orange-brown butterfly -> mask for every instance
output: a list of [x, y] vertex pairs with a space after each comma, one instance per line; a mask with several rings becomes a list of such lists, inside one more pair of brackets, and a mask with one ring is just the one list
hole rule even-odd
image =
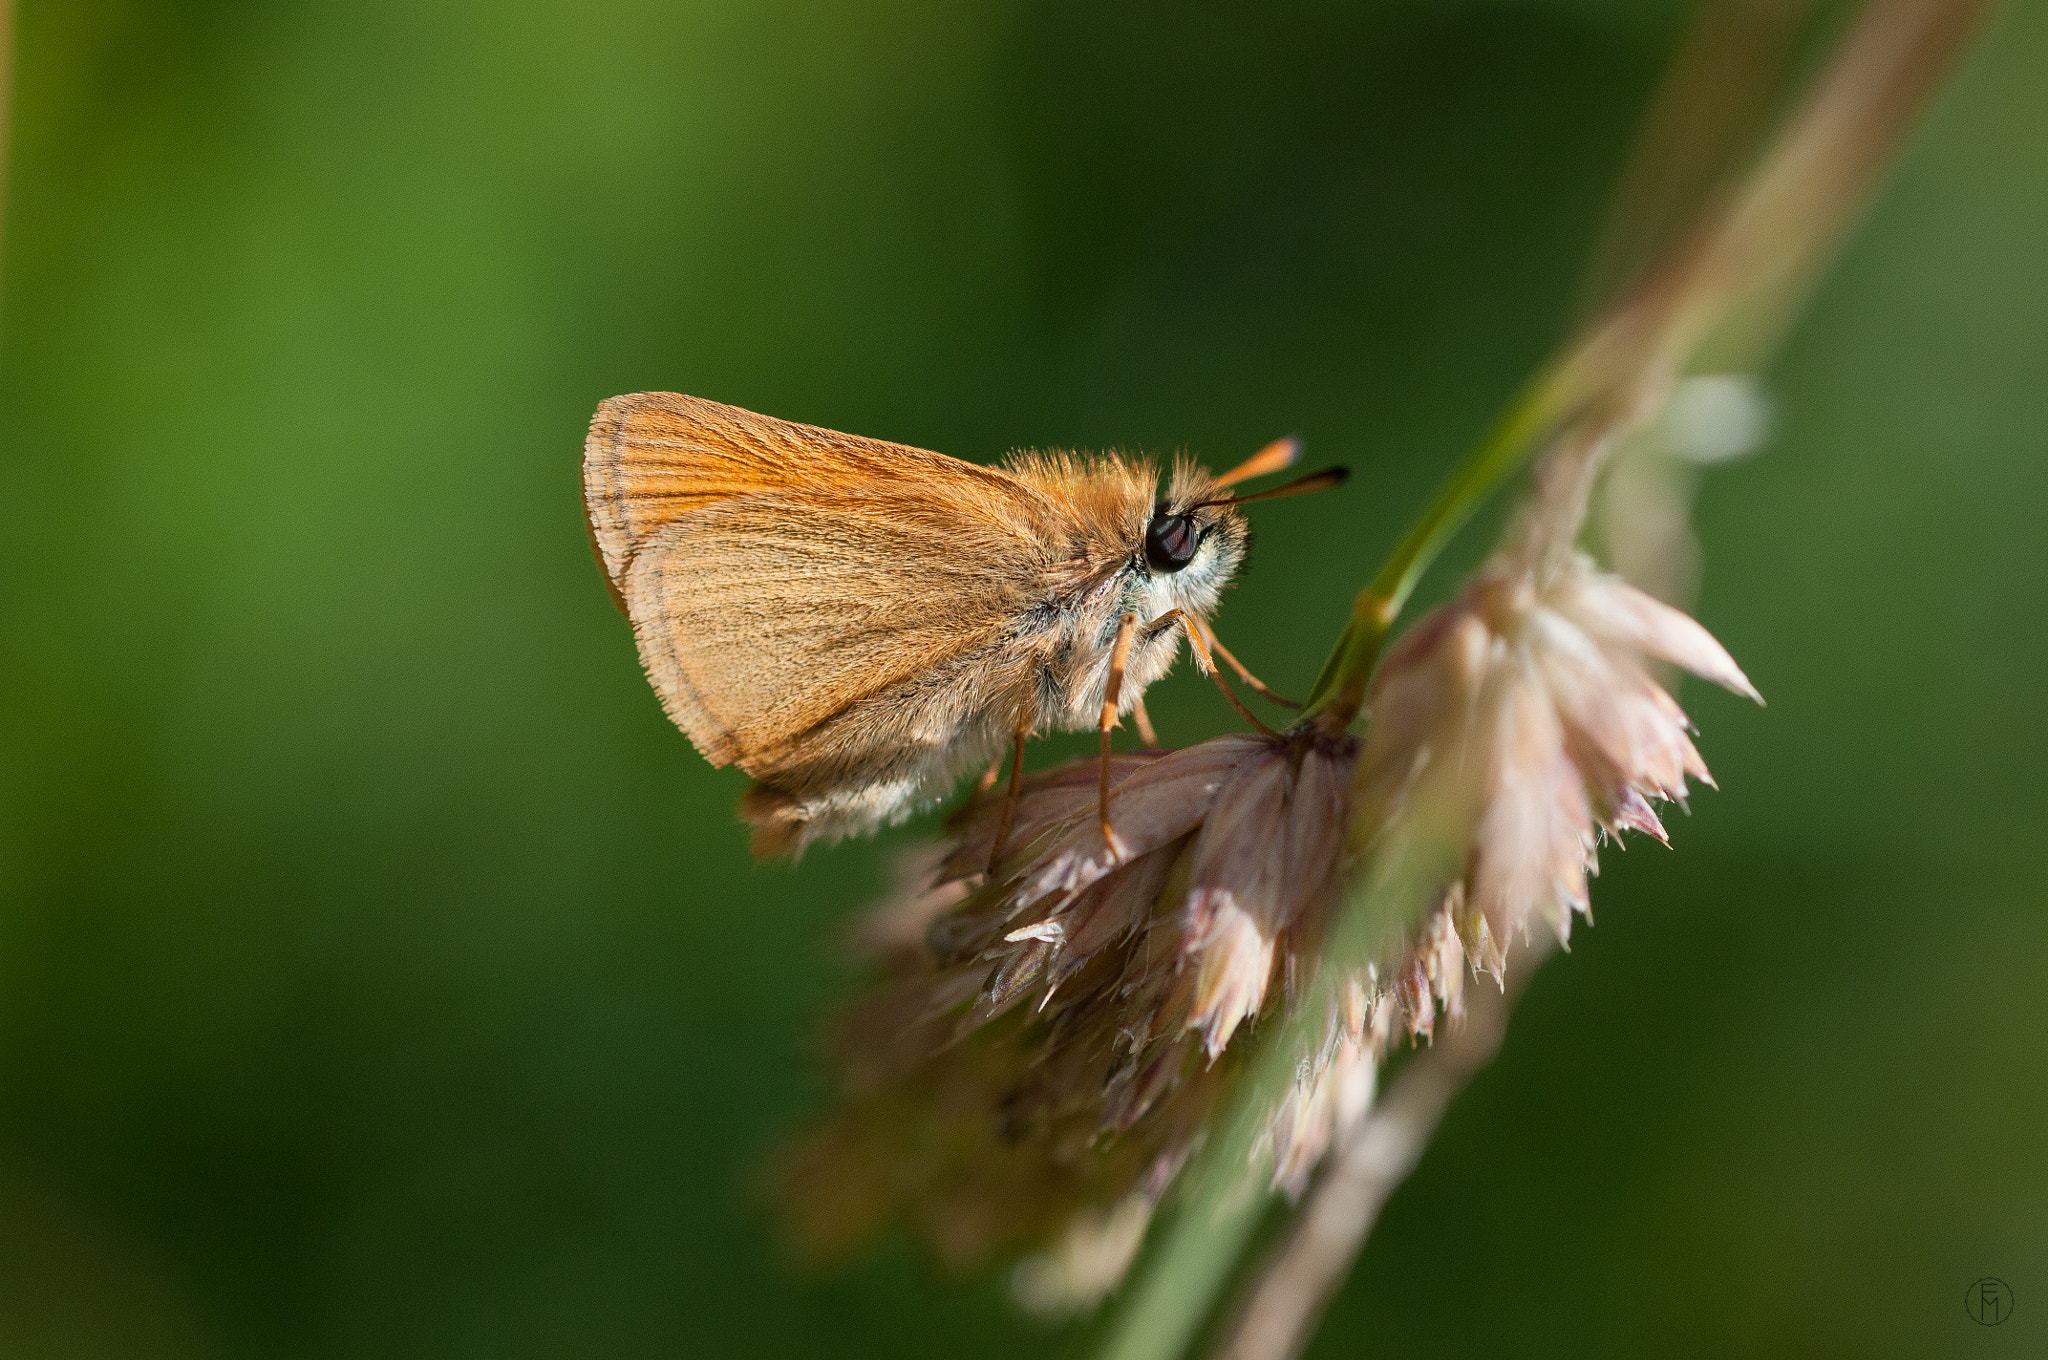
[[615, 597], [632, 623], [643, 665], [667, 712], [713, 765], [736, 764], [756, 781], [740, 805], [758, 855], [785, 853], [903, 819], [1014, 744], [1012, 778], [996, 854], [1010, 821], [1024, 742], [1033, 730], [1102, 728], [1104, 749], [1118, 713], [1140, 709], [1143, 690], [1171, 667], [1184, 632], [1204, 673], [1215, 675], [1211, 650], [1272, 698], [1207, 632], [1206, 621], [1246, 551], [1243, 501], [1336, 486], [1345, 471], [1333, 468], [1253, 497], [1226, 494], [1235, 483], [1289, 466], [1299, 445], [1280, 440], [1222, 477], [1180, 460], [1160, 494], [1158, 467], [1146, 460], [1026, 452], [993, 469], [923, 450], [782, 421], [687, 395], [641, 392], [602, 403], [585, 444], [583, 474], [589, 531]]

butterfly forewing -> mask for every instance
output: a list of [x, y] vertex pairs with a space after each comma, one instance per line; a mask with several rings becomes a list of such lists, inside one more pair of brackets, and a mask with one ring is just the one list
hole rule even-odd
[[992, 692], [1005, 678], [984, 660], [1010, 640], [1046, 573], [1042, 546], [1056, 508], [1014, 476], [918, 449], [821, 430], [675, 394], [640, 394], [606, 401], [594, 421], [584, 457], [586, 501], [593, 540], [635, 630], [643, 662], [668, 712], [715, 764], [736, 763], [755, 776], [851, 777], [950, 740], [966, 717], [1004, 699]]

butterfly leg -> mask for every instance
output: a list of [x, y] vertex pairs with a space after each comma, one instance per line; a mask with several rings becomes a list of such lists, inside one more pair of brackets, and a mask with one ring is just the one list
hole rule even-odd
[[1238, 714], [1259, 731], [1269, 736], [1279, 736], [1276, 731], [1263, 722], [1244, 705], [1216, 667], [1201, 625], [1179, 609], [1174, 609], [1144, 625], [1148, 636], [1177, 622], [1184, 627], [1196, 657], [1198, 670], [1210, 676]]
[[1020, 712], [1013, 736], [1010, 777], [991, 850], [987, 874], [992, 879], [999, 864], [1014, 822], [1021, 791], [1025, 745], [1030, 735], [1033, 713], [1028, 706]]
[[1215, 652], [1236, 674], [1240, 679], [1268, 701], [1287, 708], [1300, 709], [1302, 705], [1279, 695], [1254, 676], [1222, 643], [1211, 625], [1204, 624], [1208, 642]]
[[1133, 716], [1142, 743], [1149, 748], [1158, 748], [1159, 743], [1156, 731], [1150, 719], [1142, 697], [1140, 695], [1134, 702]]
[[1122, 857], [1112, 830], [1109, 816], [1111, 736], [1114, 727], [1129, 653], [1138, 622], [1136, 613], [1127, 613], [1122, 616], [1111, 653], [1099, 726], [1100, 734], [1099, 819], [1105, 844], [1116, 859]]

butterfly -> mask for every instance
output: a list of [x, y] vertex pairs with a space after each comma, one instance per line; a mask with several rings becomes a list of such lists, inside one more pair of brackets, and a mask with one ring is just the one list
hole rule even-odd
[[1246, 717], [1211, 659], [1220, 653], [1244, 680], [1271, 696], [1215, 639], [1206, 622], [1246, 553], [1245, 501], [1334, 487], [1346, 474], [1336, 467], [1254, 496], [1231, 495], [1231, 485], [1291, 465], [1299, 441], [1279, 440], [1221, 477], [1180, 459], [1164, 479], [1156, 463], [1115, 454], [1021, 453], [999, 467], [777, 419], [673, 392], [612, 397], [598, 408], [584, 448], [583, 477], [588, 530], [614, 597], [631, 622], [643, 666], [667, 713], [713, 766], [736, 765], [754, 780], [740, 806], [757, 856], [774, 856], [892, 824], [944, 796], [967, 774], [1013, 755], [1007, 815], [1014, 808], [1025, 740], [1039, 729], [1110, 731], [1120, 713], [1142, 711], [1142, 692], [1173, 665], [1182, 636]]

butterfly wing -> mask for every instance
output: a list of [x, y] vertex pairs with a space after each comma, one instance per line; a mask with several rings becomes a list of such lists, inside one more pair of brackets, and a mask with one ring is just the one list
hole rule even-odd
[[1017, 477], [930, 452], [786, 422], [677, 394], [635, 394], [604, 402], [593, 423], [584, 458], [586, 508], [597, 553], [633, 625], [643, 663], [667, 711], [708, 759], [800, 791], [907, 779], [1019, 680], [999, 663], [1047, 578], [1044, 544], [1057, 509]]

